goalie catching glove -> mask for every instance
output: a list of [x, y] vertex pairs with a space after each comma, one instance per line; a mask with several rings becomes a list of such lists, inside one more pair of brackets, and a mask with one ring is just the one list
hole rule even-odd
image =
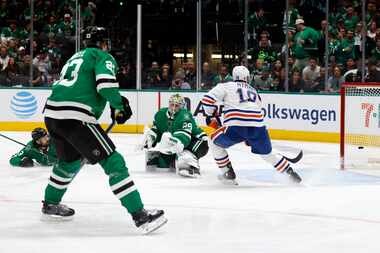
[[111, 111], [111, 119], [119, 124], [124, 124], [127, 120], [131, 118], [132, 114], [132, 111], [129, 105], [129, 102], [127, 98], [123, 96], [122, 95], [123, 110], [115, 109], [112, 106], [110, 107]]
[[158, 151], [164, 154], [170, 155], [174, 154], [178, 154], [182, 152], [184, 150], [184, 146], [180, 140], [172, 136], [172, 134], [168, 132], [165, 132], [162, 136], [157, 148]]

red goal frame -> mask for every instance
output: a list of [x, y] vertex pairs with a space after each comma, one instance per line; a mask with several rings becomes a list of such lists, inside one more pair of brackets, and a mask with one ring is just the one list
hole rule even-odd
[[379, 87], [380, 89], [380, 83], [374, 82], [361, 83], [359, 82], [352, 82], [348, 83], [344, 83], [341, 85], [340, 92], [340, 167], [343, 171], [345, 168], [345, 140], [344, 135], [345, 137], [345, 123], [346, 93], [346, 88], [351, 87]]

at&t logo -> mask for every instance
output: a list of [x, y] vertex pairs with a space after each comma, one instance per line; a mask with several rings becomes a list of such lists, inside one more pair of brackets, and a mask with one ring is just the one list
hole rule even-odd
[[35, 97], [30, 92], [26, 91], [21, 91], [16, 93], [11, 99], [10, 103], [10, 107], [13, 112], [17, 117], [22, 118], [29, 118], [34, 115], [37, 111], [37, 101]]

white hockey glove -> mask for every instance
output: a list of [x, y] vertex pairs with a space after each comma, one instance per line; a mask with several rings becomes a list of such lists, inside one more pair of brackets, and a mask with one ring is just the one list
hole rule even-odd
[[143, 150], [144, 148], [151, 149], [156, 139], [157, 135], [154, 131], [149, 128], [145, 128], [144, 133], [143, 139], [141, 143], [139, 144], [138, 145], [136, 149], [139, 150]]
[[166, 132], [162, 135], [160, 143], [158, 145], [157, 150], [162, 153], [168, 155], [181, 153], [183, 151], [184, 147], [180, 140], [172, 136], [172, 134], [168, 132]]

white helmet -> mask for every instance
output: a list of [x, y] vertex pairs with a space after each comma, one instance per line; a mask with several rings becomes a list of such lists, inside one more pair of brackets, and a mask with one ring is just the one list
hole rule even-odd
[[232, 73], [234, 82], [235, 81], [244, 81], [248, 83], [250, 78], [250, 74], [248, 69], [244, 66], [236, 66], [235, 68], [234, 66]]
[[174, 94], [170, 96], [169, 101], [169, 111], [170, 113], [174, 113], [178, 112], [181, 108], [185, 108], [186, 104], [186, 103], [183, 97], [179, 94]]

